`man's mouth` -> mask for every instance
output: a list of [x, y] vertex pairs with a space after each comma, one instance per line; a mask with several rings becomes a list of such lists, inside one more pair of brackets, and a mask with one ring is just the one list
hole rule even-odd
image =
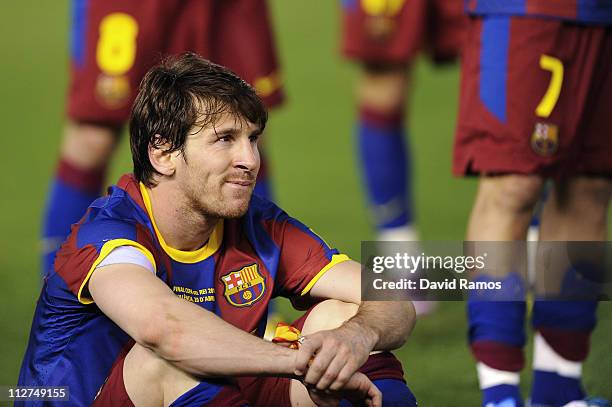
[[254, 180], [227, 180], [226, 183], [232, 184], [245, 187], [251, 186], [254, 184]]

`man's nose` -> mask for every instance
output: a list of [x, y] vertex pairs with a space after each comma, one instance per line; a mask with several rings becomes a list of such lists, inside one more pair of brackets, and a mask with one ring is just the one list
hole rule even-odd
[[250, 139], [246, 138], [245, 140], [241, 140], [238, 144], [237, 149], [235, 160], [235, 166], [245, 170], [254, 171], [258, 169], [260, 159], [258, 150], [257, 143], [252, 143]]

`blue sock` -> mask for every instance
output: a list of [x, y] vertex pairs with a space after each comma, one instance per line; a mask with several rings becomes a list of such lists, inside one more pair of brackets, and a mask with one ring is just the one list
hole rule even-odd
[[70, 232], [70, 226], [81, 218], [92, 201], [99, 195], [85, 192], [67, 184], [59, 179], [55, 179], [52, 184], [44, 220], [43, 239], [45, 246], [43, 261], [43, 272], [46, 273], [52, 269], [56, 253], [61, 244]]
[[[416, 407], [417, 403], [416, 399], [406, 384], [400, 380], [394, 379], [381, 379], [373, 381], [374, 385], [383, 393], [383, 407]], [[350, 407], [354, 405], [347, 400], [342, 400], [339, 407]]]
[[[490, 282], [501, 281], [502, 289], [497, 291], [487, 290], [471, 290], [468, 294], [467, 308], [468, 312], [469, 336], [472, 347], [479, 342], [497, 343], [517, 348], [522, 348], [526, 342], [525, 327], [525, 313], [526, 309], [524, 281], [517, 273], [511, 273], [503, 279], [496, 279], [483, 274], [474, 281], [479, 282]], [[502, 370], [513, 371], [520, 370], [522, 361], [516, 360], [510, 365], [506, 366], [498, 364], [509, 362], [508, 358], [499, 358], [501, 362], [497, 362], [478, 357], [478, 351], [473, 350], [477, 359], [492, 367]]]
[[533, 378], [533, 382], [531, 394], [531, 403], [535, 406], [560, 407], [574, 400], [582, 400], [585, 396], [579, 379], [561, 376], [557, 373], [539, 370], [534, 370]]
[[376, 223], [379, 228], [391, 228], [403, 226], [412, 223], [413, 217], [409, 182], [410, 156], [407, 144], [404, 139], [403, 121], [397, 116], [386, 115], [370, 112], [362, 112], [357, 131], [358, 135], [360, 156], [365, 185]]
[[482, 404], [483, 407], [522, 407], [523, 405], [519, 387], [515, 385], [502, 384], [504, 385], [500, 385], [491, 387], [482, 390], [483, 401]]
[[51, 184], [44, 216], [42, 237], [43, 245], [43, 275], [52, 270], [56, 253], [62, 243], [69, 234], [71, 225], [81, 218], [92, 201], [99, 197], [104, 170], [82, 171], [62, 161], [56, 175]]

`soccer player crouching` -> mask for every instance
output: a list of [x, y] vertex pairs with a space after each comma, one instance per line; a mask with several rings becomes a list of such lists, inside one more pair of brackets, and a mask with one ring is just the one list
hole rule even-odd
[[[359, 285], [360, 265], [330, 247], [308, 228], [271, 203], [252, 195], [260, 162], [257, 143], [268, 119], [265, 107], [248, 84], [224, 68], [190, 53], [153, 68], [144, 78], [132, 112], [130, 127], [134, 174], [124, 175], [105, 197], [95, 200], [59, 251], [53, 272], [48, 275], [36, 310], [29, 343], [20, 374], [19, 385], [68, 386], [72, 405], [272, 406], [311, 405], [335, 405], [343, 399], [364, 400], [371, 405], [381, 405], [382, 401], [410, 407], [417, 404], [404, 382], [401, 365], [388, 350], [402, 346], [414, 325], [414, 309], [409, 302], [361, 302]], [[292, 324], [291, 333], [301, 332], [301, 347], [294, 349], [262, 340], [269, 300], [279, 294], [309, 307], [306, 314]]]

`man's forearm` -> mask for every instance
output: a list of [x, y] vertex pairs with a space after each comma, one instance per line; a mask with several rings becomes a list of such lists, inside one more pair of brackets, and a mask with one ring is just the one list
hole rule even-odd
[[165, 327], [160, 333], [159, 340], [151, 347], [158, 355], [186, 372], [202, 377], [276, 375], [291, 376], [294, 371], [295, 351], [263, 340], [231, 325], [212, 313], [181, 300], [168, 306], [161, 317], [160, 325]]
[[370, 343], [372, 350], [390, 350], [398, 348], [404, 344], [415, 325], [416, 321], [416, 315], [412, 303], [407, 301], [364, 301], [360, 306], [356, 315], [347, 321], [344, 325], [347, 328], [353, 328], [363, 334]]
[[[279, 375], [292, 375], [295, 367], [295, 351], [264, 341], [227, 323], [213, 313], [177, 297], [169, 288], [147, 270], [139, 266], [128, 264], [115, 264], [94, 272], [89, 283], [89, 290], [95, 302], [102, 311], [106, 315], [141, 345], [150, 349], [185, 372], [198, 376]], [[141, 295], [133, 295], [136, 291]]]

